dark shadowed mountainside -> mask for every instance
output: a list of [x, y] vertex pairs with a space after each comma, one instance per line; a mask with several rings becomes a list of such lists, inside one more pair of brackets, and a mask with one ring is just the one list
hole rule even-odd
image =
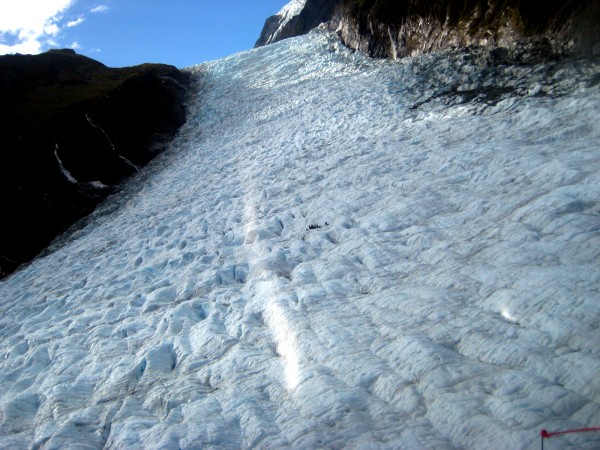
[[8, 55], [0, 57], [0, 131], [2, 138], [0, 173], [0, 277], [9, 274], [19, 265], [32, 259], [60, 233], [90, 212], [125, 180], [150, 161], [172, 137], [185, 120], [185, 100], [189, 77], [171, 65], [149, 64], [124, 68], [109, 68], [98, 62], [69, 50], [55, 50], [39, 55]]
[[433, 1], [409, 0], [307, 0], [303, 10], [296, 17], [286, 18], [275, 15], [268, 19], [256, 45], [260, 46], [290, 37], [303, 34], [324, 23], [337, 32], [346, 45], [375, 57], [398, 58], [452, 47], [476, 45], [509, 47], [527, 42], [538, 42], [544, 40], [543, 45], [554, 53], [569, 51], [597, 52], [598, 38], [597, 32], [600, 21], [600, 0], [548, 0], [544, 1], [510, 0], [437, 0]]

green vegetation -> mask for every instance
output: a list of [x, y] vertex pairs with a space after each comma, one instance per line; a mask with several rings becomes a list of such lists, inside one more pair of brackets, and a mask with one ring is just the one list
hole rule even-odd
[[70, 105], [108, 94], [127, 80], [150, 73], [159, 75], [172, 67], [159, 64], [146, 64], [138, 66], [122, 68], [110, 68], [92, 59], [66, 51], [53, 51], [35, 56], [9, 55], [0, 58], [0, 94], [3, 100], [2, 111], [8, 114], [3, 119], [15, 124], [27, 124], [28, 129], [34, 128], [54, 116], [57, 112]]

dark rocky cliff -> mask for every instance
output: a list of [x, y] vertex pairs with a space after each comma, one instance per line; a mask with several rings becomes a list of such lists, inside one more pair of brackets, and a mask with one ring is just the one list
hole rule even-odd
[[0, 277], [12, 272], [17, 266], [32, 259], [60, 233], [93, 210], [98, 204], [117, 189], [118, 185], [150, 161], [172, 137], [185, 120], [184, 102], [190, 77], [172, 66], [153, 64], [117, 69], [107, 67], [98, 62], [69, 50], [57, 50], [38, 55], [9, 55], [0, 57], [0, 131], [2, 138], [0, 173]]
[[[277, 16], [268, 19], [258, 41], [257, 46], [306, 33], [323, 22], [339, 34], [345, 44], [375, 57], [396, 58], [458, 46], [480, 45], [509, 47], [529, 41], [543, 39], [553, 52], [580, 51], [598, 53], [598, 26], [600, 22], [600, 0], [450, 0], [307, 0], [305, 7], [297, 18], [277, 23]], [[316, 16], [312, 11], [321, 11]]]
[[254, 47], [258, 47], [279, 41], [286, 38], [302, 35], [317, 27], [321, 24], [330, 21], [334, 14], [339, 0], [322, 0], [320, 1], [307, 1], [301, 12], [287, 21], [282, 17], [278, 15], [273, 15], [266, 20], [265, 24], [260, 36]]

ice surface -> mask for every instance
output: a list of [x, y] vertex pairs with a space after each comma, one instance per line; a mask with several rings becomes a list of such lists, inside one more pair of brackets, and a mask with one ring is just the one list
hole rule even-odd
[[[343, 48], [333, 36], [321, 31], [189, 69], [201, 76], [203, 89], [190, 109], [190, 118], [167, 154], [161, 156], [59, 248], [0, 283], [0, 448], [472, 448], [476, 449], [539, 448], [539, 429], [555, 430], [600, 425], [600, 269], [600, 152], [598, 65], [583, 61], [560, 61], [534, 66], [492, 66], [477, 52], [453, 52], [398, 61], [374, 61]], [[553, 437], [546, 448], [599, 448], [598, 433]]]

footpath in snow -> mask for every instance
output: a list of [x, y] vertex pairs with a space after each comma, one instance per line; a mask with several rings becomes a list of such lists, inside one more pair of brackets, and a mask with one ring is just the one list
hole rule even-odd
[[[598, 66], [587, 62], [561, 61], [533, 66], [494, 66], [486, 62], [485, 54], [452, 52], [398, 61], [371, 60], [342, 46], [334, 36], [321, 31], [191, 68], [199, 77], [201, 90], [191, 106], [189, 120], [166, 155], [162, 155], [58, 248], [0, 283], [0, 448], [413, 448], [538, 449], [540, 428], [551, 430], [600, 425], [600, 149]], [[553, 438], [546, 448], [599, 448], [600, 435], [592, 433]]]

